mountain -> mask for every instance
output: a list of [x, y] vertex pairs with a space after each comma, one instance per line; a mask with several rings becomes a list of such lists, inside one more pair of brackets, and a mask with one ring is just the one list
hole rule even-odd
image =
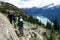
[[48, 6], [45, 6], [41, 8], [34, 7], [30, 8], [22, 8], [25, 12], [33, 16], [34, 15], [39, 15], [37, 16], [41, 15], [46, 17], [53, 22], [54, 22], [55, 17], [57, 17], [59, 24], [60, 22], [60, 5], [58, 5], [50, 7], [50, 5], [46, 5]]
[[0, 12], [4, 13], [5, 14], [6, 14], [8, 9], [9, 13], [10, 11], [14, 11], [13, 12], [25, 15], [28, 15], [26, 13], [14, 5], [7, 2], [4, 2], [0, 1]]

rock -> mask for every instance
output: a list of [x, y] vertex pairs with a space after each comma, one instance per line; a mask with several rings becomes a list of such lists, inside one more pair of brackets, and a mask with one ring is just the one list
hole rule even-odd
[[13, 28], [13, 27], [5, 16], [1, 13], [0, 14], [0, 40], [19, 40]]
[[26, 40], [25, 37], [21, 37], [22, 40]]

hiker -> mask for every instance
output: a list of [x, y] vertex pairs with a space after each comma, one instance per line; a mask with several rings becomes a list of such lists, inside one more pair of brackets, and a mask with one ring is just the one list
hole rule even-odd
[[12, 20], [15, 30], [16, 28], [16, 23], [15, 25], [16, 21], [16, 14], [14, 12], [12, 15]]
[[19, 28], [19, 33], [20, 31], [21, 36], [23, 36], [23, 20], [21, 16], [18, 18], [18, 24], [17, 24]]
[[12, 13], [8, 12], [9, 13], [8, 16], [7, 16], [11, 24], [13, 24], [15, 26], [12, 28], [16, 28], [16, 23], [15, 25], [16, 22], [16, 13], [10, 12]]
[[8, 16], [7, 16], [11, 24], [12, 24], [12, 17], [13, 15], [9, 12], [8, 11]]
[[18, 18], [20, 17], [16, 16], [16, 23], [15, 23], [17, 27], [18, 22]]

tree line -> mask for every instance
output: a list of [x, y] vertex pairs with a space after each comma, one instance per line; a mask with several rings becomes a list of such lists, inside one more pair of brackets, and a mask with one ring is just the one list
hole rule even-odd
[[[57, 40], [55, 39], [59, 40], [58, 39], [60, 40], [60, 25], [59, 25], [57, 17], [55, 17], [53, 26], [50, 22], [47, 22], [46, 27], [47, 31], [46, 31], [46, 36], [47, 40]], [[47, 32], [49, 30], [50, 30], [49, 38], [47, 35]], [[56, 36], [58, 35], [59, 35], [57, 39]], [[57, 33], [57, 34], [56, 35], [56, 33]]]

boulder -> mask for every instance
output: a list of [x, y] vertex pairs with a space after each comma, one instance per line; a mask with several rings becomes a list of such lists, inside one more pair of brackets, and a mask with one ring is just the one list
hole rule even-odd
[[6, 16], [4, 16], [1, 12], [0, 15], [0, 40], [19, 40], [13, 28], [13, 27], [8, 20]]

